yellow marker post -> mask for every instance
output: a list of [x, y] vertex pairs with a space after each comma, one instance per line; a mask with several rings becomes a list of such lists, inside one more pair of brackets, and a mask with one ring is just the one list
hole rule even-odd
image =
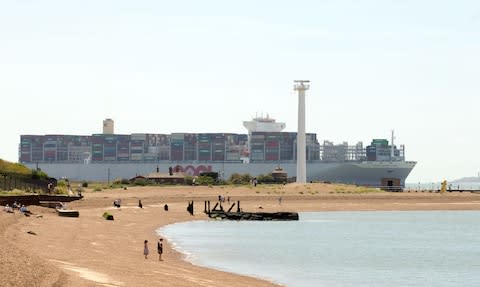
[[447, 181], [445, 179], [441, 184], [441, 189], [440, 191], [442, 194], [446, 192], [447, 185]]

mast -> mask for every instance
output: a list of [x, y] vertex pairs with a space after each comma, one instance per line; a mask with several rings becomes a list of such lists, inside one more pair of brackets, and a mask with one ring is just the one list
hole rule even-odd
[[391, 161], [393, 160], [394, 156], [394, 139], [395, 139], [394, 135], [394, 131], [392, 128], [391, 133]]

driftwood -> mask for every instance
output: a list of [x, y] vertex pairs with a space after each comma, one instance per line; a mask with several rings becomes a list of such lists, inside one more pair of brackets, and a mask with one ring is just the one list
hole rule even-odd
[[57, 213], [59, 216], [68, 217], [79, 217], [79, 211], [75, 210], [70, 210], [56, 209]]

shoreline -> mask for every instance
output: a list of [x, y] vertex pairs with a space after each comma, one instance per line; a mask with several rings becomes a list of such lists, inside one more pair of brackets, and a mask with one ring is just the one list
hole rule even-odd
[[[0, 275], [13, 285], [58, 286], [162, 286], [210, 286], [220, 284], [224, 286], [281, 286], [264, 280], [197, 266], [187, 261], [183, 254], [173, 248], [168, 241], [164, 243], [163, 261], [159, 262], [156, 252], [157, 229], [172, 223], [194, 220], [210, 220], [203, 212], [203, 200], [215, 202], [220, 194], [230, 196], [233, 201], [240, 200], [242, 209], [246, 211], [269, 211], [294, 211], [298, 212], [317, 211], [432, 210], [480, 210], [480, 195], [467, 193], [436, 194], [432, 193], [356, 193], [359, 188], [344, 186], [317, 184], [296, 185], [292, 184], [287, 186], [251, 187], [136, 187], [96, 192], [85, 192], [83, 200], [69, 203], [67, 207], [81, 211], [79, 218], [58, 217], [55, 210], [36, 206], [29, 207], [34, 215], [26, 217], [18, 213], [8, 214], [3, 211], [0, 215], [0, 231], [6, 244], [2, 244], [0, 250], [2, 269]], [[143, 256], [143, 242], [146, 238], [149, 242], [150, 254], [146, 261]], [[189, 200], [195, 201], [194, 217], [185, 210]], [[116, 198], [122, 198], [121, 209], [114, 208], [112, 204]], [[101, 215], [106, 211], [110, 212], [115, 220], [107, 221]], [[143, 201], [143, 208], [137, 207], [139, 199]], [[163, 211], [164, 204], [168, 204], [169, 210]], [[345, 189], [352, 193], [343, 193]], [[28, 234], [32, 230], [36, 235]], [[283, 198], [280, 205], [278, 198]]]

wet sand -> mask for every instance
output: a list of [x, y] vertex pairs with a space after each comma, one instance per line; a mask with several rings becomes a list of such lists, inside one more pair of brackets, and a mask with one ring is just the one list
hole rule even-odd
[[[159, 227], [176, 222], [209, 219], [203, 212], [205, 199], [215, 203], [220, 195], [231, 198], [231, 202], [239, 200], [244, 211], [334, 211], [391, 210], [480, 210], [480, 194], [466, 193], [388, 193], [384, 192], [366, 193], [364, 188], [323, 184], [290, 184], [285, 186], [225, 187], [134, 187], [96, 192], [85, 192], [83, 200], [69, 203], [67, 207], [81, 211], [79, 218], [59, 217], [54, 210], [36, 206], [29, 206], [34, 215], [26, 217], [18, 212], [11, 214], [0, 212], [0, 233], [1, 237], [0, 252], [0, 277], [7, 286], [220, 286], [224, 287], [257, 286], [278, 286], [270, 282], [196, 266], [184, 261], [182, 255], [172, 249], [169, 243], [164, 241], [163, 261], [159, 261], [156, 251], [156, 243], [159, 237], [155, 231]], [[143, 255], [143, 242], [146, 238], [149, 242], [150, 253], [147, 260]], [[188, 214], [186, 207], [190, 200], [194, 200], [194, 216]], [[106, 211], [110, 212], [116, 220], [106, 221], [101, 215]], [[112, 202], [119, 197], [122, 201], [122, 208], [114, 208]], [[138, 200], [142, 200], [143, 208], [138, 208]], [[163, 208], [166, 203], [169, 208], [167, 212]]]

